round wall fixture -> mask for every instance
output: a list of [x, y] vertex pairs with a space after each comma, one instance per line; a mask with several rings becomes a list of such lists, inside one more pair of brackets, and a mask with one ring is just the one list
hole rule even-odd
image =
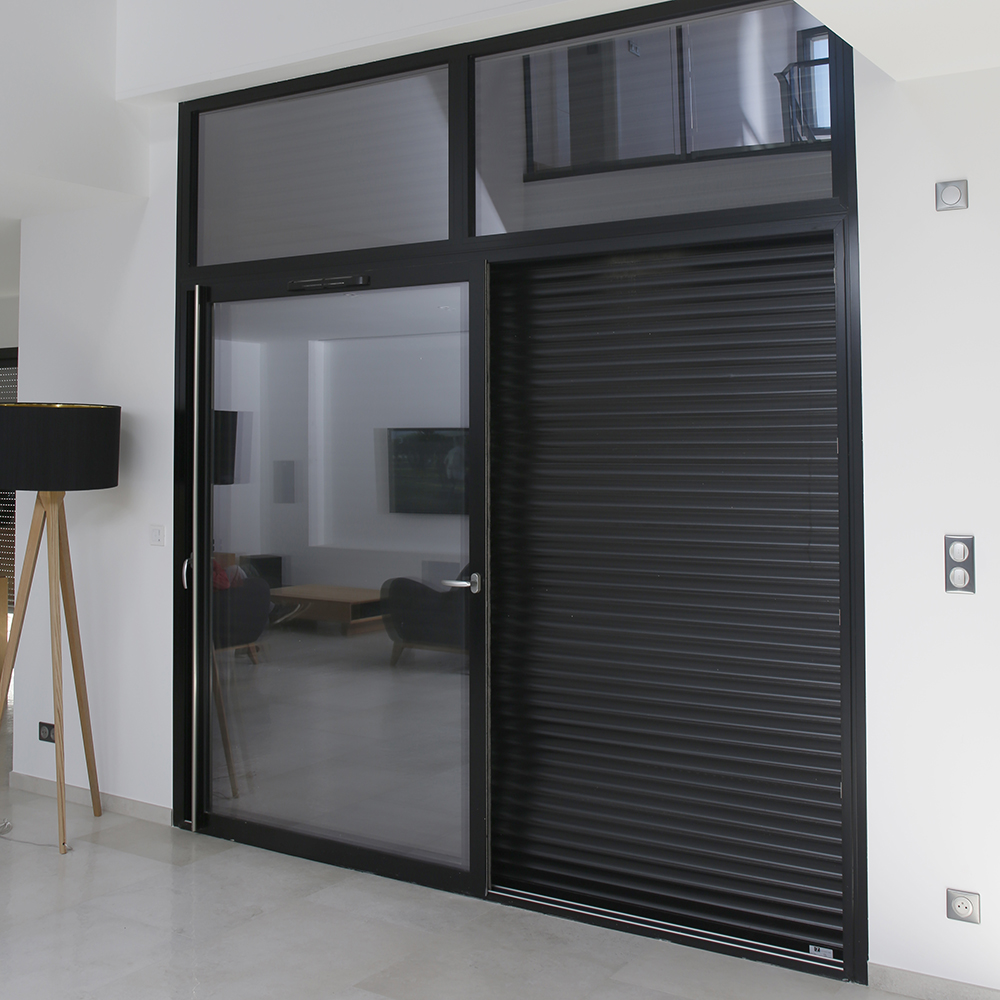
[[969, 204], [968, 197], [968, 181], [963, 179], [936, 183], [936, 211], [951, 211], [963, 209], [967, 209]]
[[962, 193], [959, 187], [953, 184], [949, 184], [941, 191], [941, 199], [944, 204], [950, 207], [958, 204], [962, 197]]

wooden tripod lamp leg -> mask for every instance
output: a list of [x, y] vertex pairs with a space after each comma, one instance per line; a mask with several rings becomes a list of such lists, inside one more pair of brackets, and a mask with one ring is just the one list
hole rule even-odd
[[79, 627], [79, 621], [73, 579], [64, 502], [60, 499], [58, 505], [60, 580], [78, 706], [94, 816], [99, 817], [102, 813], [91, 722]]
[[0, 672], [0, 720], [5, 708], [43, 532], [47, 526], [47, 545], [49, 580], [49, 601], [54, 713], [59, 844], [60, 853], [66, 853], [65, 749], [63, 695], [61, 598], [65, 608], [67, 629], [94, 814], [99, 817], [102, 813], [86, 684], [64, 505], [64, 492], [41, 491], [37, 495], [16, 600], [11, 630]]
[[50, 628], [52, 657], [53, 699], [54, 716], [59, 848], [61, 854], [66, 853], [65, 755], [62, 659], [62, 630], [60, 600], [60, 535], [59, 510], [64, 494], [60, 492], [41, 492], [41, 497], [46, 509], [48, 555]]
[[231, 788], [231, 793], [233, 798], [239, 797], [239, 793], [229, 731], [216, 652], [213, 647], [212, 657], [213, 663], [213, 689], [224, 752]]
[[[3, 622], [0, 628], [0, 677], [2, 677], [2, 666], [6, 655], [7, 641], [8, 637], [7, 623]], [[9, 606], [9, 580], [6, 578], [0, 578], [0, 605], [5, 606]], [[3, 700], [6, 704], [6, 691]]]
[[39, 494], [36, 498], [20, 580], [16, 596], [15, 610], [0, 677], [0, 721], [6, 708], [8, 693], [23, 626], [26, 607], [40, 548], [41, 538], [46, 518], [45, 510]]

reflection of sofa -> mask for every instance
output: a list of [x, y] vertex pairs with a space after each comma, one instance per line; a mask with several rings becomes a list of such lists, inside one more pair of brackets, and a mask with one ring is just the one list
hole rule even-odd
[[[406, 578], [392, 578], [383, 584], [381, 590], [381, 607], [385, 629], [394, 642], [390, 665], [396, 665], [405, 647], [432, 649], [463, 653], [468, 651], [466, 625], [469, 592], [468, 588], [454, 588], [442, 593], [418, 581]], [[460, 575], [462, 579], [468, 579], [467, 567]]]

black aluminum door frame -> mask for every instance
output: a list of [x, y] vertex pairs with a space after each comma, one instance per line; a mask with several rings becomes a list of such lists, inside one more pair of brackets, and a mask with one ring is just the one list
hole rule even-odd
[[[840, 373], [842, 565], [841, 582], [845, 635], [844, 794], [845, 866], [845, 976], [860, 983], [867, 979], [867, 916], [864, 755], [864, 636], [860, 358], [860, 329], [857, 296], [856, 224], [849, 213], [823, 211], [824, 205], [807, 214], [793, 208], [752, 209], [733, 215], [675, 220], [671, 231], [634, 230], [630, 233], [572, 239], [570, 234], [548, 234], [528, 245], [495, 246], [479, 252], [443, 256], [419, 266], [411, 262], [359, 261], [358, 272], [382, 275], [370, 286], [431, 283], [454, 280], [470, 280], [470, 367], [482, 373], [478, 380], [470, 376], [470, 415], [481, 413], [485, 437], [487, 397], [486, 388], [487, 287], [490, 264], [664, 248], [826, 230], [835, 234], [838, 295], [838, 349], [842, 354]], [[175, 824], [190, 829], [191, 764], [190, 677], [191, 620], [188, 595], [181, 579], [181, 568], [191, 549], [191, 480], [193, 283], [178, 290], [178, 325], [187, 332], [177, 342], [177, 389], [175, 485], [175, 560], [178, 572], [175, 588], [175, 706]], [[487, 692], [485, 680], [482, 691], [472, 697], [474, 712], [470, 719], [470, 797], [473, 807], [470, 841], [475, 875], [460, 887], [451, 876], [443, 883], [406, 864], [379, 872], [475, 895], [488, 895], [488, 771]], [[210, 287], [213, 301], [287, 296], [287, 282], [316, 270], [286, 261], [266, 275], [219, 276]], [[255, 845], [337, 863], [327, 842], [314, 843], [266, 830], [238, 832], [238, 840], [253, 832]], [[483, 622], [477, 642], [483, 643], [490, 578], [485, 524], [480, 537], [487, 601], [480, 604]], [[478, 474], [485, 487], [489, 456], [483, 454]], [[472, 650], [480, 663], [489, 655], [485, 644]], [[621, 925], [576, 912], [577, 918], [616, 926]], [[532, 907], [564, 914], [565, 909], [556, 904]], [[662, 935], [662, 931], [632, 926], [633, 931]], [[351, 273], [340, 260], [337, 273]], [[488, 496], [482, 498], [488, 518]]]
[[[812, 227], [838, 230], [838, 282], [843, 276], [845, 375], [842, 450], [848, 474], [841, 487], [846, 492], [847, 542], [842, 550], [845, 617], [850, 631], [850, 712], [845, 717], [845, 827], [851, 880], [844, 888], [851, 918], [845, 949], [845, 976], [857, 982], [867, 982], [867, 891], [865, 777], [864, 609], [860, 317], [852, 48], [831, 32], [832, 198], [819, 201], [475, 237], [475, 103], [472, 71], [477, 57], [680, 17], [753, 5], [756, 0], [674, 0], [664, 3], [407, 56], [193, 101], [180, 106], [179, 132], [175, 370], [174, 563], [174, 824], [191, 828], [191, 606], [183, 571], [192, 546], [192, 344], [195, 285], [201, 280], [216, 297], [251, 298], [285, 295], [289, 279], [379, 270], [412, 272], [416, 261], [469, 268], [480, 286], [491, 262], [638, 250], [673, 245], [682, 242], [801, 231]], [[201, 112], [447, 63], [449, 68], [450, 172], [451, 178], [449, 239], [441, 243], [382, 248], [202, 267], [196, 264], [198, 119]], [[486, 715], [483, 709], [481, 734], [470, 719], [472, 797], [475, 802], [478, 767], [483, 783], [480, 810], [486, 811]], [[487, 888], [485, 863], [478, 882], [472, 878], [462, 891], [485, 896]], [[485, 294], [470, 296], [470, 327], [478, 309], [485, 325]], [[485, 389], [470, 383], [471, 402], [485, 403]], [[260, 845], [301, 854], [293, 845], [270, 842]], [[485, 818], [481, 821], [483, 859], [487, 852]], [[473, 325], [470, 351], [479, 350]], [[425, 882], [416, 872], [399, 876]], [[471, 840], [475, 868], [477, 843]]]
[[[212, 465], [210, 428], [212, 372], [212, 307], [219, 303], [321, 294], [336, 295], [340, 291], [290, 292], [289, 281], [313, 276], [301, 267], [287, 274], [219, 279], [210, 286], [192, 286], [184, 290], [182, 306], [186, 336], [178, 344], [178, 393], [184, 404], [177, 414], [177, 456], [175, 472], [175, 558], [181, 560], [175, 591], [175, 660], [187, 665], [175, 672], [175, 697], [183, 700], [187, 722], [174, 753], [184, 761], [175, 770], [175, 824], [199, 832], [344, 867], [360, 869], [461, 893], [482, 895], [486, 876], [486, 771], [485, 594], [469, 603], [469, 828], [470, 866], [468, 871], [255, 822], [212, 814], [208, 781], [210, 726], [210, 650], [209, 607], [210, 581], [211, 491], [207, 486]], [[459, 260], [444, 262], [364, 265], [355, 272], [367, 278], [366, 290], [464, 282], [469, 285], [469, 431], [467, 497], [469, 508], [469, 558], [472, 571], [485, 572], [485, 269]]]

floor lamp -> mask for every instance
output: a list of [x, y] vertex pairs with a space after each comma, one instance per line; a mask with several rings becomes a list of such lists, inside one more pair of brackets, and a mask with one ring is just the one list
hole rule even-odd
[[0, 674], [0, 720], [4, 712], [43, 531], [47, 531], [47, 542], [59, 843], [60, 853], [66, 853], [65, 766], [63, 702], [62, 637], [60, 589], [65, 616], [94, 815], [102, 815], [64, 505], [65, 492], [110, 488], [118, 485], [121, 407], [80, 404], [12, 403], [0, 405], [0, 491], [32, 490], [37, 492], [16, 601], [11, 631]]

